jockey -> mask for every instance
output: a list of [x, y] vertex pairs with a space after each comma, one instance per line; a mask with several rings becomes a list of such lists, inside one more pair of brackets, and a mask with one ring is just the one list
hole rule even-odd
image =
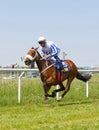
[[45, 41], [47, 40], [43, 37], [39, 37], [37, 41], [40, 45], [42, 47], [41, 51], [42, 49], [43, 55], [43, 56], [45, 59], [53, 62], [53, 56], [55, 61], [60, 67], [60, 70], [67, 72], [68, 71], [68, 67], [66, 67], [64, 68], [59, 57], [58, 56], [59, 52], [60, 54], [60, 49], [54, 42], [50, 41]]

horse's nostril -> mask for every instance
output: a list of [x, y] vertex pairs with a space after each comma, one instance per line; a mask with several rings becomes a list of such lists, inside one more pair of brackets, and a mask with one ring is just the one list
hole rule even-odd
[[26, 66], [28, 63], [26, 60], [25, 62]]
[[30, 65], [31, 63], [31, 61], [25, 61], [25, 65]]

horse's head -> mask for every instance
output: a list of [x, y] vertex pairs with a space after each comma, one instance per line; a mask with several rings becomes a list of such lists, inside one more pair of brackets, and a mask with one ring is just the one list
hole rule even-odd
[[34, 48], [32, 47], [28, 52], [25, 58], [25, 61], [24, 61], [26, 65], [30, 65], [32, 63], [30, 62], [36, 61], [38, 57], [38, 54], [37, 49], [39, 48]]

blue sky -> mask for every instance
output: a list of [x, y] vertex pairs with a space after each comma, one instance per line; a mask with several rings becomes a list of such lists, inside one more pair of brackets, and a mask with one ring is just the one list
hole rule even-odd
[[75, 62], [77, 66], [99, 65], [99, 0], [3, 0], [1, 1], [0, 2], [0, 58], [1, 60], [0, 65], [10, 65], [14, 63], [22, 64], [20, 58], [22, 56], [26, 55], [27, 51], [33, 46], [38, 48], [38, 45], [37, 40], [39, 36], [45, 36], [47, 40], [49, 40], [53, 41], [57, 44], [58, 44], [61, 49], [61, 53], [60, 57], [62, 57], [62, 52], [66, 52], [67, 53], [67, 57], [65, 58], [68, 58]]

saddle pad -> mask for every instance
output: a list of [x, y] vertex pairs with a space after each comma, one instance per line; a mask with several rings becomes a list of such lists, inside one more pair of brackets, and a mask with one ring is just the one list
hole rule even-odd
[[[67, 63], [63, 60], [61, 60], [61, 62], [64, 68], [68, 67]], [[55, 62], [55, 66], [59, 71], [60, 69], [60, 68], [59, 64], [56, 64]]]

